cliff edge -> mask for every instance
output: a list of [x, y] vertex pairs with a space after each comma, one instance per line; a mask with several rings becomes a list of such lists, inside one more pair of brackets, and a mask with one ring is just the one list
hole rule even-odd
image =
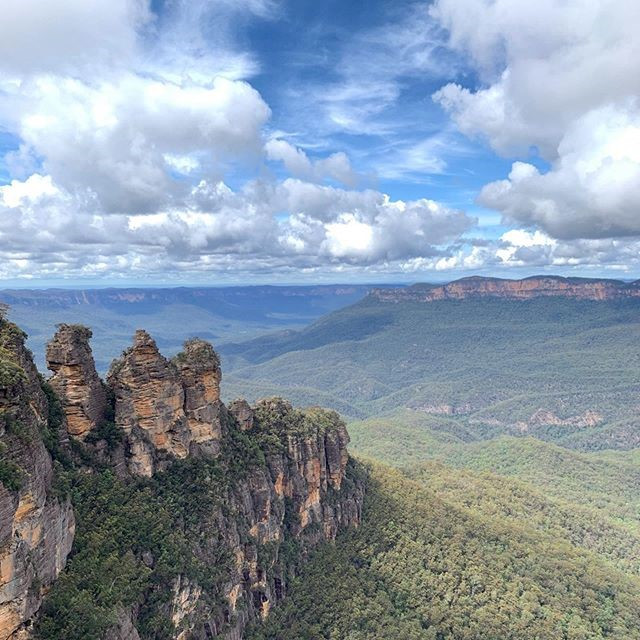
[[51, 407], [42, 381], [24, 344], [25, 334], [17, 327], [0, 317], [0, 640], [29, 638], [31, 620], [40, 607], [44, 595], [64, 567], [74, 537], [75, 521], [69, 497], [56, 494], [52, 458], [45, 445], [46, 437], [52, 446], [57, 434], [52, 432]]
[[[287, 592], [288, 585], [309, 552], [321, 542], [334, 540], [339, 530], [359, 525], [364, 491], [363, 475], [347, 453], [348, 434], [338, 414], [320, 409], [297, 410], [278, 397], [251, 406], [240, 399], [227, 408], [220, 400], [221, 363], [212, 346], [201, 340], [188, 340], [179, 356], [166, 360], [149, 334], [137, 330], [131, 347], [115, 360], [104, 383], [97, 375], [89, 343], [91, 331], [76, 325], [60, 325], [47, 350], [47, 364], [53, 373], [48, 386], [38, 375], [19, 329], [2, 319], [0, 362], [0, 435], [2, 439], [0, 487], [0, 640], [25, 638], [137, 640], [143, 638], [201, 639], [217, 637], [240, 640], [247, 624], [261, 621]], [[50, 414], [56, 414], [55, 434], [48, 425]]]
[[534, 276], [518, 280], [476, 276], [471, 276], [440, 285], [418, 284], [406, 288], [388, 289], [373, 289], [369, 295], [375, 299], [386, 302], [429, 302], [441, 300], [463, 300], [469, 298], [487, 298], [517, 300], [526, 300], [544, 297], [562, 297], [583, 300], [591, 300], [598, 301], [640, 297], [640, 281], [628, 282], [609, 279], [570, 278], [556, 276]]

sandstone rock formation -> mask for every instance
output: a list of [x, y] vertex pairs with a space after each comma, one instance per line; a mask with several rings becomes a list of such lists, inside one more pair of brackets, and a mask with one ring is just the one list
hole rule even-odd
[[63, 568], [73, 540], [75, 525], [74, 516], [68, 498], [58, 498], [52, 489], [53, 475], [51, 458], [45, 447], [41, 434], [47, 426], [49, 407], [30, 353], [24, 346], [24, 335], [12, 324], [0, 319], [0, 593], [0, 640], [27, 638], [29, 623], [41, 604], [43, 595]]
[[[267, 616], [272, 606], [287, 594], [288, 585], [308, 551], [323, 540], [333, 540], [341, 528], [359, 525], [365, 488], [347, 454], [348, 434], [336, 413], [315, 408], [300, 412], [278, 397], [252, 406], [239, 399], [228, 410], [220, 400], [221, 371], [218, 356], [209, 344], [200, 340], [186, 341], [183, 352], [170, 361], [161, 355], [154, 340], [144, 331], [136, 331], [132, 347], [113, 363], [106, 385], [97, 376], [88, 342], [92, 332], [82, 327], [61, 324], [46, 353], [53, 375], [50, 382], [59, 395], [64, 414], [60, 428], [76, 440], [69, 463], [79, 474], [100, 473], [111, 464], [123, 483], [150, 492], [150, 485], [142, 479], [179, 464], [201, 464], [216, 480], [217, 499], [188, 526], [193, 546], [187, 551], [209, 568], [216, 579], [176, 573], [161, 613], [174, 625], [176, 640], [219, 638], [241, 640], [246, 624]], [[0, 325], [0, 610], [0, 640], [26, 640], [44, 594], [62, 570], [73, 541], [75, 524], [69, 500], [54, 495], [52, 461], [40, 434], [47, 430], [50, 404], [19, 330], [3, 321]], [[107, 640], [139, 640], [138, 619], [142, 601], [113, 609]], [[106, 454], [105, 417], [112, 409], [118, 444]], [[152, 571], [157, 559], [143, 547], [138, 553], [139, 565]]]
[[106, 406], [106, 393], [102, 382], [98, 376], [89, 342], [92, 334], [89, 329], [80, 325], [61, 324], [51, 342], [47, 346], [46, 355], [47, 367], [54, 373], [49, 381], [63, 404], [67, 420], [67, 428], [70, 436], [83, 440], [91, 430], [96, 428], [104, 418]]
[[371, 295], [376, 299], [389, 302], [411, 301], [416, 302], [428, 302], [440, 300], [460, 300], [468, 298], [499, 298], [515, 300], [524, 300], [542, 297], [557, 296], [583, 300], [608, 300], [634, 297], [640, 297], [640, 281], [628, 283], [616, 280], [577, 278], [567, 278], [556, 276], [537, 276], [516, 280], [473, 276], [464, 278], [442, 285], [427, 285], [423, 284], [397, 289], [373, 289]]
[[120, 359], [114, 361], [106, 381], [115, 395], [115, 422], [124, 432], [128, 442], [130, 457], [129, 469], [135, 475], [151, 476], [159, 459], [166, 457], [185, 458], [189, 452], [189, 433], [184, 407], [184, 391], [177, 368], [159, 353], [155, 342], [146, 331], [140, 330], [135, 333], [133, 346], [125, 351]]
[[214, 455], [218, 454], [221, 435], [220, 412], [220, 384], [221, 374], [218, 356], [209, 344], [200, 340], [187, 341], [183, 352], [170, 361], [161, 355], [154, 340], [142, 329], [135, 333], [133, 346], [124, 352], [112, 365], [107, 382], [115, 397], [115, 424], [124, 431], [129, 451], [129, 470], [133, 475], [151, 476], [156, 469], [166, 466], [167, 461], [174, 458], [181, 459], [196, 451]]
[[220, 390], [221, 372], [219, 358], [209, 343], [197, 339], [187, 340], [184, 346], [184, 350], [174, 358], [174, 362], [178, 369], [184, 390], [184, 410], [186, 415], [191, 447], [196, 446], [209, 453], [214, 454], [219, 453], [219, 444], [221, 437], [220, 410]]
[[241, 429], [246, 431], [251, 429], [253, 427], [254, 419], [253, 411], [247, 401], [243, 399], [236, 399], [229, 406], [229, 410], [238, 422]]
[[334, 540], [339, 530], [360, 523], [364, 487], [348, 473], [348, 437], [344, 424], [334, 412], [317, 409], [297, 411], [287, 402], [276, 398], [259, 402], [251, 411], [255, 418], [248, 434], [258, 439], [267, 434], [279, 437], [280, 446], [263, 445], [266, 466], [252, 469], [241, 481], [234, 482], [224, 503], [225, 507], [215, 517], [226, 548], [230, 551], [233, 564], [223, 590], [227, 604], [221, 613], [209, 609], [210, 596], [196, 584], [182, 579], [175, 583], [172, 616], [178, 624], [178, 639], [219, 637], [241, 640], [247, 622], [266, 617], [273, 606], [286, 595], [289, 582], [300, 559], [288, 557], [284, 550], [284, 543], [298, 545], [301, 557], [321, 541]]

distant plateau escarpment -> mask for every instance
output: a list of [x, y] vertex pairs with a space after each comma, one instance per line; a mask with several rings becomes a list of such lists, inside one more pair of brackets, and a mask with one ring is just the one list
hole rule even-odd
[[392, 302], [428, 302], [440, 300], [463, 300], [469, 298], [490, 298], [520, 300], [554, 296], [582, 300], [611, 300], [640, 297], [640, 281], [627, 282], [609, 279], [567, 278], [558, 276], [537, 276], [516, 280], [476, 276], [472, 276], [441, 285], [417, 284], [410, 287], [394, 289], [373, 289], [371, 295], [378, 300]]

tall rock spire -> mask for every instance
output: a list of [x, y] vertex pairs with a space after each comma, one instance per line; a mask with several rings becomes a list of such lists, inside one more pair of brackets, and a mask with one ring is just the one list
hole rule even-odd
[[177, 368], [160, 354], [155, 342], [145, 330], [139, 330], [135, 333], [133, 345], [118, 359], [113, 362], [107, 380], [115, 396], [115, 422], [124, 432], [128, 442], [130, 458], [129, 470], [136, 475], [150, 476], [154, 473], [157, 460], [164, 457], [184, 458], [188, 456], [190, 439], [184, 407], [185, 394]]
[[83, 441], [92, 429], [96, 428], [104, 418], [107, 401], [104, 385], [97, 374], [89, 340], [92, 336], [91, 330], [81, 325], [60, 324], [56, 333], [47, 346], [46, 355], [47, 366], [53, 373], [49, 382], [62, 402], [67, 420], [68, 435]]
[[183, 351], [174, 358], [174, 362], [178, 368], [184, 389], [185, 397], [184, 407], [192, 446], [198, 446], [206, 452], [215, 454], [219, 453], [221, 435], [220, 406], [220, 388], [221, 374], [220, 361], [218, 356], [209, 343], [198, 339], [193, 339], [185, 342]]
[[135, 333], [133, 346], [125, 351], [121, 357], [112, 364], [107, 380], [115, 398], [115, 423], [124, 432], [128, 447], [130, 472], [136, 475], [150, 476], [170, 458], [184, 458], [193, 453], [216, 455], [220, 452], [221, 426], [220, 380], [221, 376], [219, 358], [209, 343], [196, 339], [186, 341], [183, 351], [170, 361], [160, 354], [155, 342], [146, 331], [140, 330]]

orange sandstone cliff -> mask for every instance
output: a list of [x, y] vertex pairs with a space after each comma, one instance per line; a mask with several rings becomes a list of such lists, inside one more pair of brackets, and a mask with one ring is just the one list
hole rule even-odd
[[610, 300], [634, 297], [640, 297], [640, 281], [628, 282], [606, 279], [568, 278], [556, 276], [535, 276], [518, 280], [472, 276], [441, 285], [419, 284], [404, 288], [390, 289], [375, 289], [370, 293], [376, 299], [388, 302], [428, 302], [442, 300], [463, 300], [469, 298], [487, 298], [517, 300], [525, 300], [543, 297], [563, 297], [581, 300]]
[[[97, 375], [89, 343], [91, 332], [83, 327], [62, 324], [47, 349], [47, 363], [52, 372], [49, 396], [25, 346], [23, 333], [4, 319], [0, 322], [0, 435], [0, 640], [21, 640], [31, 637], [31, 628], [47, 590], [63, 570], [74, 539], [74, 514], [69, 498], [56, 497], [52, 459], [44, 444], [63, 450], [78, 474], [95, 473], [111, 466], [121, 480], [148, 491], [145, 481], [188, 459], [220, 461], [220, 496], [216, 506], [188, 526], [198, 531], [192, 552], [218, 578], [202, 582], [179, 573], [173, 576], [170, 595], [162, 610], [176, 640], [219, 637], [241, 640], [246, 623], [263, 618], [287, 592], [288, 583], [309, 550], [323, 540], [333, 540], [340, 529], [359, 525], [364, 487], [347, 452], [348, 434], [337, 414], [319, 409], [297, 411], [282, 399], [265, 400], [252, 407], [240, 399], [227, 408], [220, 400], [221, 371], [218, 356], [206, 341], [188, 340], [182, 353], [168, 361], [147, 332], [137, 331], [132, 345], [113, 364], [105, 383]], [[139, 603], [114, 610], [108, 640], [137, 640]], [[61, 433], [51, 434], [46, 428], [52, 400], [62, 408]], [[250, 465], [234, 459], [234, 444], [239, 438], [258, 455]], [[152, 569], [155, 560], [143, 550], [137, 560]], [[230, 563], [220, 566], [220, 557], [232, 558]]]
[[20, 640], [29, 637], [29, 624], [41, 605], [44, 594], [63, 568], [72, 545], [75, 527], [74, 516], [69, 498], [58, 498], [53, 488], [53, 471], [52, 460], [45, 446], [42, 435], [48, 428], [49, 404], [30, 354], [24, 345], [24, 334], [14, 325], [0, 319], [0, 639]]

